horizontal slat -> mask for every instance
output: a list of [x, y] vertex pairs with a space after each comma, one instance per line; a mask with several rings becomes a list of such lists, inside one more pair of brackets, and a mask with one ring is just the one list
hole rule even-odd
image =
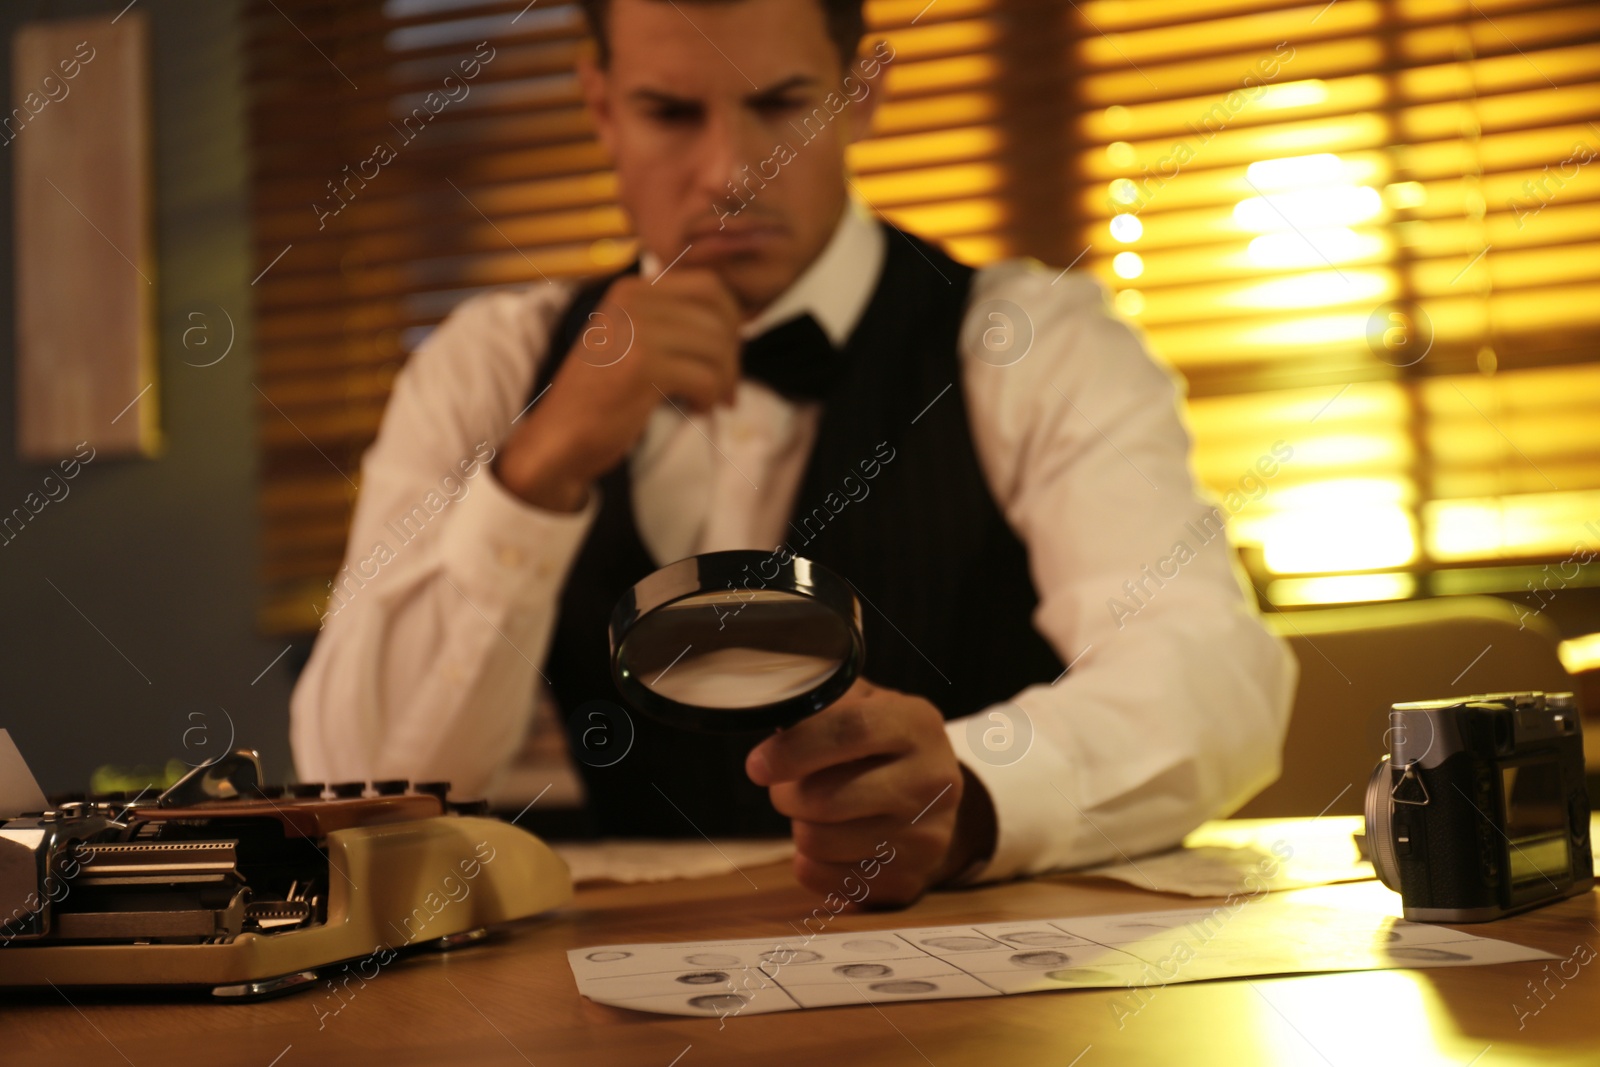
[[[1285, 247], [1298, 258], [1294, 265], [1277, 268], [1264, 266], [1249, 254], [1247, 241], [1235, 233], [1232, 240], [1157, 252], [1140, 248], [1144, 272], [1131, 282], [1150, 296], [1162, 293], [1162, 306], [1141, 313], [1141, 322], [1166, 324], [1224, 317], [1260, 310], [1261, 286], [1279, 282], [1292, 289], [1299, 277], [1334, 275], [1327, 293], [1307, 294], [1304, 306], [1325, 306], [1344, 301], [1387, 300], [1403, 292], [1425, 297], [1448, 294], [1486, 243], [1492, 247], [1486, 262], [1502, 292], [1582, 280], [1600, 275], [1600, 201], [1545, 208], [1538, 227], [1528, 224], [1519, 229], [1514, 214], [1493, 212], [1484, 222], [1451, 218], [1423, 224], [1403, 268], [1392, 267], [1400, 248], [1383, 227], [1366, 226], [1350, 231], [1356, 250], [1346, 255], [1324, 231], [1282, 234]], [[1108, 257], [1087, 258], [1089, 267], [1110, 268]], [[1381, 277], [1381, 285], [1367, 286], [1361, 278]]]
[[1322, 76], [1286, 66], [1272, 83], [1241, 89], [1237, 76], [1223, 82], [1213, 92], [1129, 106], [1112, 111], [1102, 106], [1083, 110], [1075, 126], [1089, 144], [1100, 147], [1114, 141], [1131, 142], [1137, 156], [1169, 149], [1174, 135], [1185, 136], [1211, 119], [1211, 129], [1222, 119], [1233, 128], [1279, 123], [1289, 117], [1312, 118], [1381, 110], [1393, 101], [1403, 106], [1477, 98], [1486, 100], [1529, 90], [1557, 92], [1546, 79], [1555, 77], [1563, 87], [1593, 80], [1600, 45], [1590, 43], [1541, 52], [1536, 67], [1524, 55], [1514, 53], [1492, 59], [1414, 69], [1398, 65], [1393, 73], [1367, 71], [1349, 76]]
[[[1542, 50], [1592, 42], [1600, 31], [1600, 11], [1586, 0], [1569, 0], [1555, 10], [1519, 17], [1514, 27], [1496, 18], [1498, 29], [1479, 20], [1460, 28], [1452, 25], [1429, 31], [1400, 33], [1392, 46], [1376, 35], [1323, 39], [1324, 35], [1262, 36], [1251, 45], [1230, 40], [1215, 49], [1198, 49], [1195, 57], [1161, 65], [1147, 58], [1123, 59], [1107, 64], [1103, 72], [1088, 74], [1081, 83], [1081, 96], [1090, 103], [1132, 105], [1240, 88], [1251, 74], [1257, 82], [1322, 78], [1371, 72], [1395, 74], [1412, 67], [1513, 56], [1529, 56], [1534, 63]], [[1350, 0], [1342, 0], [1329, 13], [1345, 9]], [[1470, 36], [1470, 51], [1462, 51]], [[1280, 54], [1278, 43], [1288, 44]]]
[[[1082, 36], [1074, 53], [1088, 68], [1120, 67], [1133, 63], [1160, 70], [1162, 64], [1201, 54], [1269, 48], [1281, 41], [1314, 41], [1345, 37], [1374, 38], [1389, 35], [1400, 42], [1422, 39], [1432, 44], [1442, 31], [1455, 35], [1450, 47], [1453, 53], [1467, 36], [1476, 47], [1481, 39], [1496, 39], [1504, 47], [1507, 37], [1525, 49], [1545, 42], [1536, 33], [1551, 24], [1552, 16], [1582, 11], [1584, 0], [1484, 0], [1464, 5], [1429, 3], [1396, 3], [1391, 0], [1341, 0], [1333, 4], [1313, 2], [1301, 5], [1275, 6], [1240, 14], [1214, 17], [1210, 5], [1190, 5], [1196, 17], [1143, 28], [1127, 28], [1111, 35], [1106, 24], [1086, 16], [1076, 25]], [[1110, 20], [1113, 26], [1145, 5], [1113, 4], [1125, 13]], [[1409, 58], [1420, 61], [1430, 58], [1429, 53], [1418, 48]]]
[[[1182, 180], [1144, 182], [1134, 201], [1138, 212], [1149, 223], [1151, 215], [1234, 202], [1257, 193], [1246, 181], [1248, 163], [1257, 160], [1332, 150], [1339, 155], [1352, 182], [1370, 185], [1404, 180], [1460, 182], [1461, 174], [1481, 168], [1493, 180], [1495, 175], [1556, 165], [1572, 155], [1575, 144], [1600, 145], [1597, 133], [1587, 122], [1487, 135], [1474, 144], [1459, 139], [1378, 149], [1370, 143], [1310, 145], [1288, 151], [1251, 153], [1233, 150], [1227, 131], [1206, 144], [1206, 156], [1181, 171]], [[1119, 205], [1112, 199], [1110, 182], [1095, 181], [1079, 192], [1072, 203], [1082, 214], [1108, 216], [1119, 210], [1134, 210]]]
[[251, 119], [274, 124], [290, 118], [284, 112], [309, 105], [326, 107], [332, 98], [358, 116], [375, 108], [393, 107], [431, 91], [448, 92], [460, 102], [470, 99], [481, 86], [555, 76], [569, 78], [574, 61], [584, 48], [581, 37], [569, 30], [536, 38], [494, 38], [461, 45], [448, 45], [428, 55], [399, 57], [364, 47], [338, 49], [336, 59], [310, 50], [304, 41], [287, 42], [255, 57], [254, 62], [277, 76], [255, 78], [250, 108]]

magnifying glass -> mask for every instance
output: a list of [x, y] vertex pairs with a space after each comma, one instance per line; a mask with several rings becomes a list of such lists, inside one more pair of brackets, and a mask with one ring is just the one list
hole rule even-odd
[[737, 549], [687, 557], [648, 575], [623, 595], [613, 611], [609, 628], [613, 676], [621, 693], [635, 709], [669, 725], [711, 733], [743, 733], [789, 726], [833, 703], [861, 674], [865, 654], [860, 601], [847, 581], [823, 566], [800, 556], [782, 562], [772, 553]]

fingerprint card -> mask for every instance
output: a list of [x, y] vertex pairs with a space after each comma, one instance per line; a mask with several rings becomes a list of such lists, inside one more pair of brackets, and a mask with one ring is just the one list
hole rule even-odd
[[742, 1014], [917, 1000], [956, 999], [1097, 988], [1142, 988], [1194, 981], [1302, 973], [1479, 965], [1557, 958], [1549, 953], [1440, 926], [1411, 923], [1367, 912], [1287, 902], [1000, 923], [723, 941], [602, 946], [570, 950], [568, 956], [580, 994], [599, 1003], [648, 1012], [727, 1019]]

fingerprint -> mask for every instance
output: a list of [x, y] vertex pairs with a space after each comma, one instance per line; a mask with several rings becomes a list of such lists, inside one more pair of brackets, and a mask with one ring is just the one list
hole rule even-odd
[[1057, 951], [1035, 951], [1037, 952], [1017, 953], [1010, 957], [1011, 962], [1020, 967], [1041, 968], [1063, 968], [1071, 961], [1067, 954]]
[[1045, 977], [1065, 984], [1088, 985], [1115, 984], [1116, 980], [1109, 972], [1085, 968], [1071, 968], [1046, 972]]
[[891, 977], [893, 972], [890, 967], [881, 964], [867, 963], [858, 963], [836, 966], [833, 971], [849, 979], [867, 979]]
[[853, 939], [842, 943], [842, 948], [854, 952], [877, 953], [898, 951], [902, 946], [890, 941], [877, 939]]
[[950, 951], [977, 951], [998, 947], [996, 943], [985, 937], [971, 936], [947, 936], [925, 939], [922, 944]]
[[932, 982], [917, 980], [896, 980], [876, 983], [869, 986], [872, 991], [893, 994], [918, 994], [936, 991], [938, 987]]
[[767, 952], [760, 957], [763, 962], [770, 963], [775, 963], [781, 966], [809, 963], [820, 961], [822, 957], [819, 953], [808, 950], [791, 950], [781, 949]]
[[1074, 943], [1074, 939], [1070, 935], [1049, 931], [1025, 931], [1001, 935], [1002, 939], [1019, 945], [1041, 948], [1068, 945]]
[[1423, 961], [1465, 961], [1473, 959], [1470, 955], [1437, 948], [1421, 947], [1396, 947], [1387, 950], [1387, 955], [1393, 958]]
[[688, 1003], [691, 1007], [709, 1012], [724, 1012], [741, 1010], [750, 999], [739, 993], [719, 993], [696, 996], [689, 999]]
[[586, 958], [590, 961], [595, 962], [612, 962], [630, 957], [633, 953], [626, 951], [598, 951], [590, 953]]
[[706, 971], [687, 974], [680, 976], [676, 979], [680, 983], [696, 985], [722, 984], [728, 982], [728, 976], [725, 972], [715, 971]]
[[684, 961], [693, 966], [702, 967], [709, 967], [732, 966], [737, 965], [740, 961], [738, 956], [721, 953], [701, 953], [686, 957]]

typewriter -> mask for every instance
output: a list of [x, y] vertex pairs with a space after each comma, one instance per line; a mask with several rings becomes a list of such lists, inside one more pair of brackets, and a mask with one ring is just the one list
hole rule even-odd
[[266, 787], [256, 753], [242, 749], [192, 771], [158, 796], [72, 801], [0, 819], [0, 987], [132, 987], [195, 991], [225, 1000], [254, 999], [307, 987], [349, 966], [380, 967], [408, 949], [447, 949], [481, 939], [493, 925], [545, 912], [571, 900], [571, 878], [563, 861], [537, 837], [502, 821], [481, 816], [482, 806], [451, 804], [445, 783], [386, 782]]

